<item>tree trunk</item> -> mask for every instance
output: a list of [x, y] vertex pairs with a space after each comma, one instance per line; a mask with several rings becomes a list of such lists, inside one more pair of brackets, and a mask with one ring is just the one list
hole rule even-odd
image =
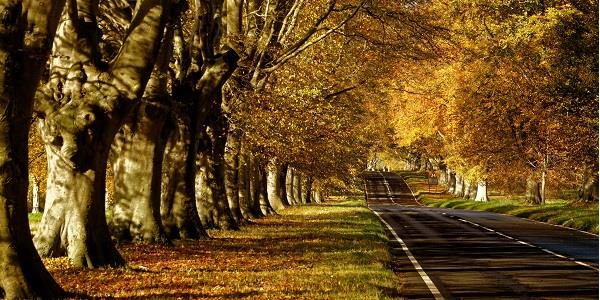
[[192, 137], [196, 135], [191, 131], [192, 123], [182, 112], [175, 112], [177, 117], [168, 121], [162, 136], [168, 137], [163, 159], [161, 193], [161, 218], [167, 237], [171, 239], [204, 239], [208, 236], [200, 221], [196, 199], [196, 147], [192, 142]]
[[547, 171], [544, 167], [544, 169], [542, 172], [540, 186], [540, 204], [545, 204], [546, 202], [546, 187], [547, 175]]
[[535, 179], [533, 175], [527, 179], [526, 190], [526, 200], [528, 203], [537, 204], [541, 204], [542, 198], [541, 200], [540, 189], [540, 183]]
[[33, 185], [32, 190], [32, 213], [40, 213], [40, 199], [39, 184], [37, 179], [34, 175], [32, 181]]
[[261, 191], [262, 193], [261, 186], [261, 176], [258, 164], [258, 160], [255, 158], [248, 157], [250, 164], [250, 191], [251, 199], [250, 203], [252, 212], [255, 217], [261, 217], [266, 216], [261, 207]]
[[0, 24], [0, 96], [0, 110], [2, 114], [0, 121], [0, 296], [9, 299], [30, 299], [39, 298], [56, 299], [65, 297], [64, 292], [47, 271], [33, 245], [27, 214], [27, 197], [29, 176], [28, 165], [28, 136], [31, 119], [34, 94], [40, 78], [52, 38], [64, 1], [38, 1], [35, 7], [45, 7], [47, 11], [32, 11], [31, 16], [36, 16], [27, 23], [27, 17], [30, 12], [22, 6], [21, 1], [5, 1], [0, 4], [0, 14], [3, 20]]
[[239, 156], [241, 144], [241, 132], [234, 131], [228, 134], [225, 151], [225, 183], [226, 193], [230, 209], [231, 209], [232, 215], [236, 223], [244, 222], [244, 217], [241, 208], [239, 194]]
[[48, 179], [45, 211], [34, 241], [39, 253], [44, 256], [67, 254], [75, 266], [93, 267], [106, 266], [121, 266], [126, 264], [112, 243], [105, 217], [105, 182], [108, 154], [115, 135], [129, 113], [139, 101], [152, 71], [158, 52], [165, 26], [167, 5], [166, 1], [156, 2], [145, 10], [138, 10], [134, 17], [137, 21], [131, 25], [120, 50], [108, 67], [103, 67], [99, 57], [98, 32], [96, 20], [97, 2], [92, 1], [91, 6], [78, 6], [73, 2], [69, 2], [77, 12], [63, 19], [59, 33], [54, 41], [55, 45], [51, 67], [52, 78], [45, 87], [48, 93], [38, 93], [40, 102], [45, 101], [48, 105], [41, 113], [43, 120], [40, 126], [48, 157]]
[[218, 228], [218, 213], [214, 202], [213, 191], [210, 187], [208, 181], [209, 176], [208, 172], [209, 164], [207, 156], [202, 153], [198, 155], [197, 170], [195, 182], [196, 199], [199, 217], [204, 228], [211, 229]]
[[250, 184], [251, 180], [251, 163], [246, 155], [240, 155], [239, 172], [239, 201], [242, 214], [245, 219], [257, 218], [258, 216], [254, 215], [252, 208], [251, 202], [252, 200]]
[[268, 189], [269, 191], [268, 175], [267, 166], [259, 161], [255, 160], [256, 162], [256, 167], [258, 168], [259, 180], [258, 184], [259, 192], [258, 198], [259, 200], [261, 210], [265, 215], [269, 215], [275, 213], [275, 209], [271, 205], [271, 201], [269, 200], [269, 196]]
[[283, 204], [286, 207], [290, 205], [290, 203], [287, 197], [287, 174], [288, 166], [287, 164], [283, 164], [278, 166], [278, 173], [279, 187], [278, 191]]
[[582, 183], [579, 189], [578, 194], [578, 201], [594, 202], [598, 202], [599, 196], [599, 179], [598, 172], [586, 172]]
[[154, 70], [145, 90], [142, 103], [138, 104], [127, 118], [113, 141], [111, 156], [114, 173], [114, 202], [112, 216], [110, 220], [111, 230], [116, 239], [163, 243], [168, 242], [161, 220], [161, 184], [163, 157], [166, 144], [163, 137], [163, 132], [167, 117], [167, 110], [171, 110], [168, 100], [167, 83], [166, 79], [173, 45], [173, 27], [168, 25]]
[[[48, 172], [45, 211], [34, 240], [38, 251], [43, 256], [61, 256], [67, 254], [75, 266], [87, 267], [92, 268], [102, 266], [124, 266], [124, 261], [112, 243], [105, 217], [105, 191], [106, 167], [111, 137], [107, 137], [104, 142], [98, 144], [93, 155], [89, 155], [85, 160], [89, 164], [85, 171], [74, 167], [71, 159], [64, 156], [51, 145], [56, 138], [46, 131], [47, 124], [40, 122], [40, 132], [46, 144], [46, 150], [48, 162]], [[80, 153], [75, 153], [71, 158], [75, 158]]]
[[143, 103], [122, 127], [116, 137], [112, 147], [112, 164], [114, 172], [114, 202], [112, 216], [109, 222], [112, 234], [119, 240], [131, 240], [162, 243], [168, 242], [162, 225], [160, 212], [161, 196], [161, 175], [165, 143], [161, 142], [161, 134], [165, 120], [165, 114], [156, 107], [148, 103]]
[[462, 175], [456, 174], [455, 177], [455, 187], [454, 192], [453, 194], [458, 197], [463, 197], [464, 195], [464, 178]]
[[438, 183], [441, 185], [446, 185], [448, 182], [448, 175], [447, 170], [444, 165], [443, 169], [442, 167], [440, 167], [439, 172], [439, 179]]
[[273, 161], [269, 161], [267, 165], [267, 188], [268, 200], [272, 208], [276, 211], [280, 210], [285, 208], [281, 195], [281, 187], [280, 166]]
[[456, 174], [449, 169], [447, 171], [448, 177], [447, 175], [448, 181], [447, 185], [448, 191], [446, 191], [450, 194], [454, 194], [456, 187]]
[[305, 185], [303, 185], [302, 191], [303, 203], [311, 203], [312, 199], [311, 200], [312, 186], [313, 181], [312, 177], [308, 176], [305, 180]]
[[488, 197], [487, 188], [487, 182], [485, 181], [479, 181], [477, 185], [477, 192], [475, 197], [475, 201], [478, 201], [485, 202], [489, 201]]
[[294, 194], [294, 173], [295, 173], [293, 168], [289, 167], [287, 171], [286, 182], [286, 195], [288, 202], [291, 206], [296, 204], [296, 200]]
[[294, 174], [294, 180], [293, 185], [294, 197], [296, 201], [296, 204], [301, 204], [305, 202], [303, 202], [302, 191], [302, 175], [299, 171], [298, 173], [295, 169]]
[[470, 180], [466, 179], [463, 180], [464, 184], [464, 199], [466, 199], [468, 200], [473, 198], [474, 186]]
[[[220, 113], [216, 113], [206, 129], [209, 145], [208, 150], [203, 153], [207, 160], [206, 171], [207, 169], [207, 184], [211, 191], [216, 214], [216, 222], [217, 228], [229, 230], [239, 228], [233, 216], [229, 203], [226, 191], [225, 180], [225, 147], [227, 136], [226, 120]], [[220, 111], [219, 106], [216, 110]]]

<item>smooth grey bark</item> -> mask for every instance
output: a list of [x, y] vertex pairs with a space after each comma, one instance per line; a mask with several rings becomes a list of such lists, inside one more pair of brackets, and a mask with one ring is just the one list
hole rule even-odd
[[299, 172], [295, 171], [294, 173], [293, 192], [295, 196], [294, 197], [296, 201], [296, 204], [301, 204], [305, 202], [303, 202], [302, 191], [302, 174]]
[[216, 206], [214, 203], [214, 198], [212, 194], [213, 191], [210, 187], [208, 181], [209, 176], [208, 171], [209, 163], [206, 155], [199, 154], [197, 158], [197, 169], [195, 177], [195, 182], [196, 200], [199, 217], [203, 227], [207, 229], [214, 229], [218, 227], [218, 225]]
[[109, 226], [113, 236], [120, 240], [132, 240], [148, 242], [168, 243], [161, 220], [160, 208], [161, 204], [161, 180], [164, 151], [166, 144], [162, 134], [168, 113], [171, 109], [168, 98], [166, 77], [171, 54], [173, 35], [172, 25], [167, 27], [155, 68], [148, 83], [142, 100], [128, 117], [117, 134], [113, 143], [111, 153], [111, 160], [114, 176], [114, 197], [111, 217], [109, 221]]
[[271, 205], [269, 198], [268, 187], [269, 186], [268, 181], [268, 174], [267, 165], [259, 159], [255, 157], [255, 166], [257, 170], [258, 178], [258, 185], [257, 187], [259, 192], [258, 194], [258, 198], [261, 210], [264, 215], [270, 215], [276, 213], [275, 209]]
[[456, 174], [455, 177], [455, 186], [453, 194], [458, 197], [463, 197], [464, 195], [464, 176], [460, 175], [461, 174]]
[[245, 220], [241, 209], [239, 188], [240, 180], [240, 162], [241, 140], [241, 132], [237, 131], [228, 133], [225, 149], [225, 182], [226, 194], [231, 212], [236, 223], [244, 222]]
[[250, 203], [250, 209], [255, 217], [261, 217], [266, 216], [261, 207], [261, 199], [260, 201], [262, 191], [261, 186], [261, 174], [255, 158], [248, 155], [248, 160], [250, 167], [250, 198], [251, 196]]
[[542, 198], [540, 192], [540, 184], [538, 180], [532, 175], [527, 178], [526, 187], [526, 201], [533, 204], [542, 204]]
[[479, 181], [477, 185], [477, 192], [475, 197], [475, 201], [478, 201], [485, 202], [489, 201], [488, 197], [487, 188], [487, 182], [485, 181]]
[[463, 179], [464, 191], [464, 195], [463, 197], [468, 200], [472, 198], [474, 198], [474, 194], [475, 190], [474, 186], [471, 181], [467, 179]]
[[33, 245], [27, 216], [28, 168], [28, 136], [32, 113], [34, 95], [48, 54], [50, 43], [55, 32], [58, 19], [65, 1], [9, 1], [0, 1], [0, 14], [2, 18], [0, 25], [0, 243], [0, 296], [8, 299], [61, 298], [66, 296], [64, 292], [47, 271]]
[[293, 168], [289, 167], [288, 168], [286, 178], [286, 197], [290, 205], [295, 205], [296, 201], [294, 193], [294, 174], [295, 172]]
[[288, 168], [289, 168], [287, 164], [280, 164], [282, 165], [278, 165], [278, 170], [277, 168], [278, 176], [278, 181], [279, 186], [278, 191], [283, 204], [286, 207], [290, 205], [290, 203], [287, 197], [287, 180]]
[[204, 239], [208, 236], [200, 221], [197, 207], [195, 182], [196, 178], [196, 148], [192, 145], [191, 120], [185, 112], [176, 109], [176, 113], [169, 119], [162, 135], [168, 137], [163, 159], [161, 189], [161, 220], [168, 238], [173, 239]]
[[252, 199], [251, 190], [251, 163], [247, 155], [240, 155], [239, 172], [239, 200], [241, 212], [245, 219], [258, 218], [254, 214], [251, 203]]
[[161, 222], [160, 207], [162, 164], [165, 144], [161, 142], [161, 134], [166, 116], [162, 109], [154, 104], [146, 102], [141, 104], [129, 118], [120, 130], [116, 137], [112, 147], [112, 164], [114, 172], [114, 201], [112, 214], [109, 224], [113, 236], [120, 240], [132, 240], [150, 242], [166, 243], [167, 239]]
[[452, 171], [449, 169], [447, 169], [447, 180], [448, 178], [447, 185], [448, 190], [447, 192], [451, 194], [454, 194], [456, 187], [456, 174]]
[[306, 204], [307, 203], [311, 203], [312, 201], [311, 197], [312, 193], [312, 189], [313, 179], [311, 176], [307, 176], [305, 179], [305, 183], [303, 186], [302, 191], [302, 195], [303, 199], [302, 202]]
[[106, 168], [109, 151], [115, 135], [129, 112], [140, 99], [153, 67], [162, 37], [166, 20], [168, 1], [148, 0], [143, 2], [145, 9], [137, 11], [127, 36], [117, 55], [107, 67], [98, 56], [99, 31], [96, 20], [97, 2], [82, 0], [81, 6], [69, 1], [69, 14], [64, 16], [59, 32], [55, 40], [53, 58], [50, 65], [51, 79], [38, 96], [41, 117], [40, 132], [44, 141], [48, 159], [48, 180], [45, 212], [34, 241], [41, 256], [54, 256], [67, 254], [75, 266], [89, 267], [110, 266], [123, 266], [125, 262], [112, 243], [105, 217], [105, 192]]
[[282, 198], [281, 187], [281, 179], [280, 174], [281, 170], [279, 165], [275, 162], [271, 160], [267, 163], [266, 170], [267, 191], [268, 199], [270, 206], [276, 211], [280, 210], [285, 208]]
[[585, 172], [584, 178], [580, 187], [578, 191], [578, 201], [594, 202], [598, 202], [599, 196], [599, 187], [598, 172]]

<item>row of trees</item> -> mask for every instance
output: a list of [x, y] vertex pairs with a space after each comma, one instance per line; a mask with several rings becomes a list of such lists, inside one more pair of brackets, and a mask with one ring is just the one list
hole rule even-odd
[[[185, 1], [163, 0], [71, 0], [0, 0], [0, 75], [1, 88], [0, 155], [0, 290], [6, 298], [59, 298], [65, 294], [46, 271], [39, 256], [68, 256], [74, 265], [83, 267], [122, 266], [126, 263], [113, 244], [113, 239], [168, 243], [174, 239], [203, 239], [208, 228], [235, 229], [247, 221], [293, 204], [321, 201], [322, 193], [333, 186], [351, 183], [353, 176], [365, 167], [369, 151], [381, 146], [389, 131], [379, 126], [382, 80], [393, 68], [389, 61], [399, 58], [392, 54], [415, 56], [429, 51], [424, 33], [435, 27], [422, 17], [424, 12], [418, 1], [393, 2], [370, 0], [207, 0]], [[39, 176], [46, 177], [44, 215], [33, 239], [27, 222], [28, 138], [31, 121], [42, 142], [48, 170]], [[41, 162], [39, 149], [33, 149], [29, 161]]]
[[598, 1], [505, 1], [483, 0], [474, 2], [452, 1], [430, 1], [429, 13], [439, 16], [437, 25], [447, 29], [447, 34], [438, 36], [439, 57], [418, 63], [404, 62], [397, 75], [400, 79], [390, 83], [394, 90], [390, 95], [397, 134], [396, 142], [415, 163], [441, 170], [441, 180], [448, 183], [451, 191], [460, 196], [474, 196], [475, 187], [479, 186], [483, 194], [477, 198], [485, 201], [485, 186], [491, 182], [496, 188], [511, 191], [525, 191], [527, 201], [534, 203], [545, 203], [547, 186], [559, 189], [579, 187], [581, 199], [598, 201]]

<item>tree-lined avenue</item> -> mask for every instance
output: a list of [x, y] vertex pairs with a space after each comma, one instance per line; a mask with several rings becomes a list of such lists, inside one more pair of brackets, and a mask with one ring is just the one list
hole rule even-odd
[[493, 213], [422, 207], [415, 199], [410, 189], [399, 175], [387, 172], [365, 172], [366, 193], [370, 209], [377, 213], [394, 231], [422, 267], [424, 272], [418, 272], [398, 241], [388, 229], [391, 251], [394, 256], [393, 269], [402, 277], [406, 278], [402, 296], [411, 299], [420, 298], [435, 298], [421, 273], [425, 273], [444, 299], [513, 299], [517, 298], [572, 299], [596, 299], [598, 295], [598, 236], [573, 230]]

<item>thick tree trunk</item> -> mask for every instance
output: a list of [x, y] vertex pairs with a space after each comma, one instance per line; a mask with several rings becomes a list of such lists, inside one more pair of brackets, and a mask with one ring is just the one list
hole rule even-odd
[[456, 174], [449, 169], [447, 171], [447, 179], [448, 177], [447, 188], [448, 188], [447, 192], [451, 194], [454, 194], [456, 187]]
[[290, 205], [290, 203], [287, 197], [287, 176], [288, 166], [287, 164], [283, 164], [278, 166], [278, 174], [279, 186], [278, 191], [283, 204], [286, 207]]
[[29, 175], [28, 164], [28, 137], [32, 112], [34, 95], [40, 78], [57, 25], [64, 1], [49, 1], [41, 0], [26, 6], [22, 5], [22, 1], [3, 1], [0, 5], [0, 14], [2, 18], [0, 25], [0, 172], [0, 296], [9, 299], [58, 299], [66, 296], [45, 268], [33, 244], [27, 214], [27, 196]]
[[251, 202], [252, 200], [250, 184], [251, 180], [251, 163], [249, 162], [249, 158], [245, 155], [240, 155], [239, 172], [239, 201], [242, 214], [244, 218], [248, 220], [252, 218], [256, 218], [259, 216], [255, 216], [251, 208]]
[[239, 161], [241, 142], [241, 132], [235, 132], [228, 133], [225, 151], [225, 182], [226, 194], [233, 217], [236, 223], [244, 222], [244, 217], [242, 213], [239, 194], [239, 167], [240, 163]]
[[[65, 151], [59, 151], [53, 143], [57, 143], [56, 137], [48, 133], [47, 123], [40, 122], [40, 132], [46, 144], [46, 150], [48, 162], [48, 172], [46, 198], [46, 204], [43, 217], [34, 240], [38, 251], [43, 256], [61, 256], [67, 254], [75, 266], [92, 268], [102, 266], [123, 266], [125, 262], [112, 243], [105, 217], [105, 187], [107, 159], [112, 137], [107, 135], [103, 143], [98, 143], [93, 153], [84, 153], [76, 152], [72, 155], [64, 155]], [[82, 170], [73, 166], [73, 160], [86, 163], [88, 167]]]
[[280, 167], [273, 161], [269, 161], [267, 165], [266, 173], [267, 177], [267, 190], [268, 200], [272, 208], [276, 211], [286, 208], [281, 197], [281, 188]]
[[138, 21], [130, 25], [128, 34], [119, 51], [108, 67], [103, 67], [98, 50], [98, 30], [96, 20], [97, 2], [92, 1], [86, 5], [79, 6], [74, 2], [68, 2], [76, 12], [64, 18], [54, 44], [55, 53], [51, 62], [51, 78], [38, 102], [46, 100], [47, 106], [41, 113], [44, 119], [40, 126], [48, 157], [48, 180], [45, 212], [35, 238], [35, 243], [39, 253], [46, 256], [68, 254], [74, 265], [87, 267], [110, 266], [123, 266], [124, 262], [111, 241], [105, 215], [105, 181], [108, 154], [115, 135], [130, 111], [140, 99], [153, 68], [166, 23], [167, 1], [155, 1], [144, 10], [138, 10], [134, 18]]
[[295, 169], [294, 174], [293, 190], [295, 201], [296, 199], [296, 204], [301, 204], [305, 202], [303, 202], [302, 191], [302, 175], [299, 171], [298, 173]]
[[197, 162], [197, 172], [195, 176], [195, 182], [196, 200], [199, 217], [204, 228], [211, 229], [218, 228], [218, 213], [214, 202], [213, 191], [210, 187], [208, 182], [209, 180], [208, 161], [207, 156], [202, 153], [198, 155]]
[[214, 206], [216, 214], [216, 226], [220, 229], [238, 229], [238, 226], [234, 218], [229, 205], [229, 201], [227, 196], [225, 182], [225, 147], [227, 136], [226, 121], [223, 116], [218, 113], [207, 128], [207, 134], [209, 145], [208, 150], [203, 153], [207, 160], [206, 168], [207, 180], [206, 182], [211, 191]]
[[311, 203], [312, 201], [311, 197], [312, 191], [312, 185], [313, 181], [312, 177], [308, 176], [307, 176], [305, 180], [305, 184], [303, 185], [302, 192], [302, 202], [306, 204], [307, 203]]
[[487, 188], [487, 182], [485, 181], [479, 181], [477, 185], [477, 192], [475, 197], [475, 201], [478, 201], [485, 202], [489, 201], [488, 197]]
[[441, 185], [447, 185], [448, 183], [448, 175], [447, 170], [445, 166], [442, 167], [444, 168], [440, 167], [439, 172], [439, 179], [438, 183]]
[[161, 186], [162, 166], [165, 143], [160, 140], [166, 115], [157, 105], [146, 102], [141, 104], [122, 127], [116, 137], [112, 147], [112, 164], [114, 171], [114, 202], [112, 216], [109, 222], [112, 235], [120, 240], [131, 240], [162, 243], [168, 242], [162, 223], [160, 210], [161, 202]]
[[474, 197], [473, 192], [474, 194], [474, 186], [470, 180], [466, 179], [463, 180], [464, 190], [464, 198], [468, 200]]
[[296, 201], [294, 191], [294, 173], [295, 173], [294, 169], [290, 167], [287, 171], [286, 182], [286, 196], [289, 204], [291, 205], [295, 205]]
[[257, 159], [249, 156], [250, 172], [250, 195], [251, 197], [250, 206], [254, 216], [257, 217], [261, 217], [265, 216], [261, 207], [261, 176], [258, 165]]
[[455, 187], [454, 192], [453, 194], [458, 197], [463, 197], [464, 195], [464, 178], [462, 175], [456, 174], [455, 177]]
[[169, 104], [168, 99], [166, 78], [173, 45], [173, 27], [168, 25], [154, 70], [145, 90], [142, 103], [138, 104], [127, 118], [117, 134], [113, 142], [111, 154], [111, 161], [114, 172], [114, 202], [110, 225], [112, 233], [117, 239], [164, 243], [168, 242], [161, 220], [161, 185], [163, 160], [166, 143], [163, 136], [163, 132], [168, 112], [172, 109]]
[[541, 204], [542, 198], [541, 200], [540, 189], [540, 183], [535, 179], [533, 175], [527, 179], [526, 188], [526, 200], [528, 203], [537, 204]]
[[599, 196], [599, 179], [598, 172], [588, 172], [584, 175], [584, 179], [578, 192], [578, 201], [594, 202], [598, 202]]
[[168, 238], [173, 239], [201, 239], [209, 237], [200, 221], [196, 200], [196, 148], [192, 141], [192, 136], [196, 136], [190, 130], [192, 122], [181, 113], [178, 113], [181, 118], [169, 120], [166, 128], [163, 132], [163, 136], [168, 136], [163, 159], [161, 193], [161, 215], [162, 223]]
[[272, 207], [269, 199], [269, 195], [268, 191], [269, 187], [268, 178], [268, 173], [267, 166], [263, 163], [258, 160], [255, 160], [255, 164], [258, 170], [259, 179], [258, 183], [259, 193], [258, 197], [260, 205], [261, 210], [264, 215], [268, 215], [273, 214], [277, 211]]

